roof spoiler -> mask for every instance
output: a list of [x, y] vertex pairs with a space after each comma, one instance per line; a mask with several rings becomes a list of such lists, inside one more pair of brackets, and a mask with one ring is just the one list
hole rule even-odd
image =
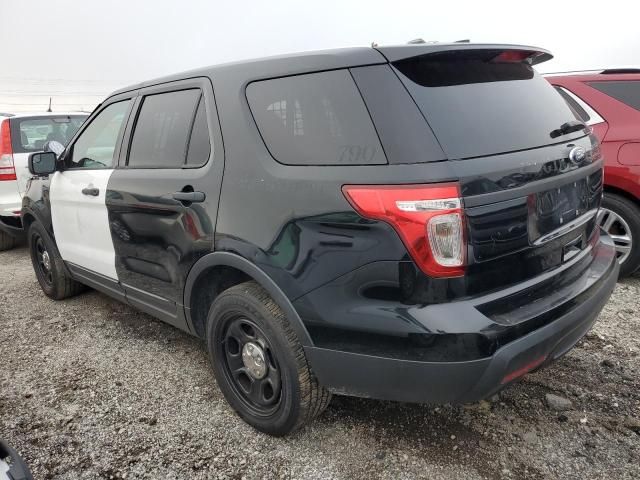
[[[413, 57], [441, 53], [463, 51], [467, 52], [478, 51], [496, 52], [496, 57], [502, 57], [502, 61], [511, 62], [525, 62], [531, 65], [536, 65], [549, 60], [554, 57], [549, 51], [535, 47], [518, 45], [484, 44], [461, 43], [443, 44], [438, 44], [414, 43], [414, 44], [394, 46], [380, 46], [374, 47], [390, 62], [394, 62]], [[501, 61], [501, 58], [497, 58], [493, 61]]]

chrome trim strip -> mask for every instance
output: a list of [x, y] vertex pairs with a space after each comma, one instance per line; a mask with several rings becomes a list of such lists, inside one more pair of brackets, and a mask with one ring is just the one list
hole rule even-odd
[[579, 217], [549, 233], [542, 236], [536, 240], [532, 245], [537, 246], [544, 244], [561, 236], [585, 224], [597, 215], [598, 209], [593, 209], [588, 211]]

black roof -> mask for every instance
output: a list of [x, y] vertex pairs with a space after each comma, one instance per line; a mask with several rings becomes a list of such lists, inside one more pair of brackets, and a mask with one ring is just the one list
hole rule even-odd
[[237, 84], [246, 84], [254, 80], [359, 66], [380, 64], [436, 52], [461, 50], [488, 49], [533, 51], [541, 54], [534, 60], [534, 64], [554, 58], [547, 50], [529, 46], [494, 44], [449, 43], [431, 43], [427, 44], [410, 44], [394, 46], [363, 47], [343, 48], [295, 53], [227, 63], [196, 69], [146, 81], [117, 90], [112, 95], [172, 81], [203, 76], [221, 79], [232, 79]]

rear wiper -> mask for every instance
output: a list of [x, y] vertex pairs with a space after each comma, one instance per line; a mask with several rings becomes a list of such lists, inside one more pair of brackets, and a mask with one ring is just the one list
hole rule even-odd
[[575, 121], [570, 121], [563, 124], [557, 129], [550, 132], [551, 138], [557, 138], [557, 137], [581, 130], [587, 128], [587, 125], [580, 121], [574, 120]]

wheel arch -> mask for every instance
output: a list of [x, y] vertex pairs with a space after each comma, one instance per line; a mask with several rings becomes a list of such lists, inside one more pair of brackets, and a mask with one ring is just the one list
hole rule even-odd
[[640, 200], [634, 195], [628, 191], [624, 189], [615, 186], [604, 184], [604, 193], [614, 194], [620, 196], [629, 200], [635, 204], [635, 205], [640, 207]]
[[204, 337], [205, 332], [206, 318], [210, 305], [218, 294], [230, 287], [246, 281], [254, 280], [265, 289], [286, 315], [302, 346], [312, 346], [313, 342], [299, 315], [288, 298], [272, 278], [257, 266], [241, 256], [230, 252], [213, 252], [202, 257], [191, 269], [186, 279], [183, 300], [185, 315], [189, 327], [196, 336]]
[[25, 231], [25, 235], [28, 231], [30, 226], [37, 220], [35, 216], [32, 212], [28, 211], [22, 213], [22, 220], [23, 230]]
[[[22, 213], [23, 230], [24, 232], [27, 245], [29, 245], [29, 230], [32, 224], [36, 223], [40, 223], [42, 226], [57, 255], [61, 257], [52, 228], [51, 222], [36, 213], [30, 209], [23, 208]], [[63, 267], [66, 274], [71, 278], [73, 278], [73, 276], [64, 262]]]

